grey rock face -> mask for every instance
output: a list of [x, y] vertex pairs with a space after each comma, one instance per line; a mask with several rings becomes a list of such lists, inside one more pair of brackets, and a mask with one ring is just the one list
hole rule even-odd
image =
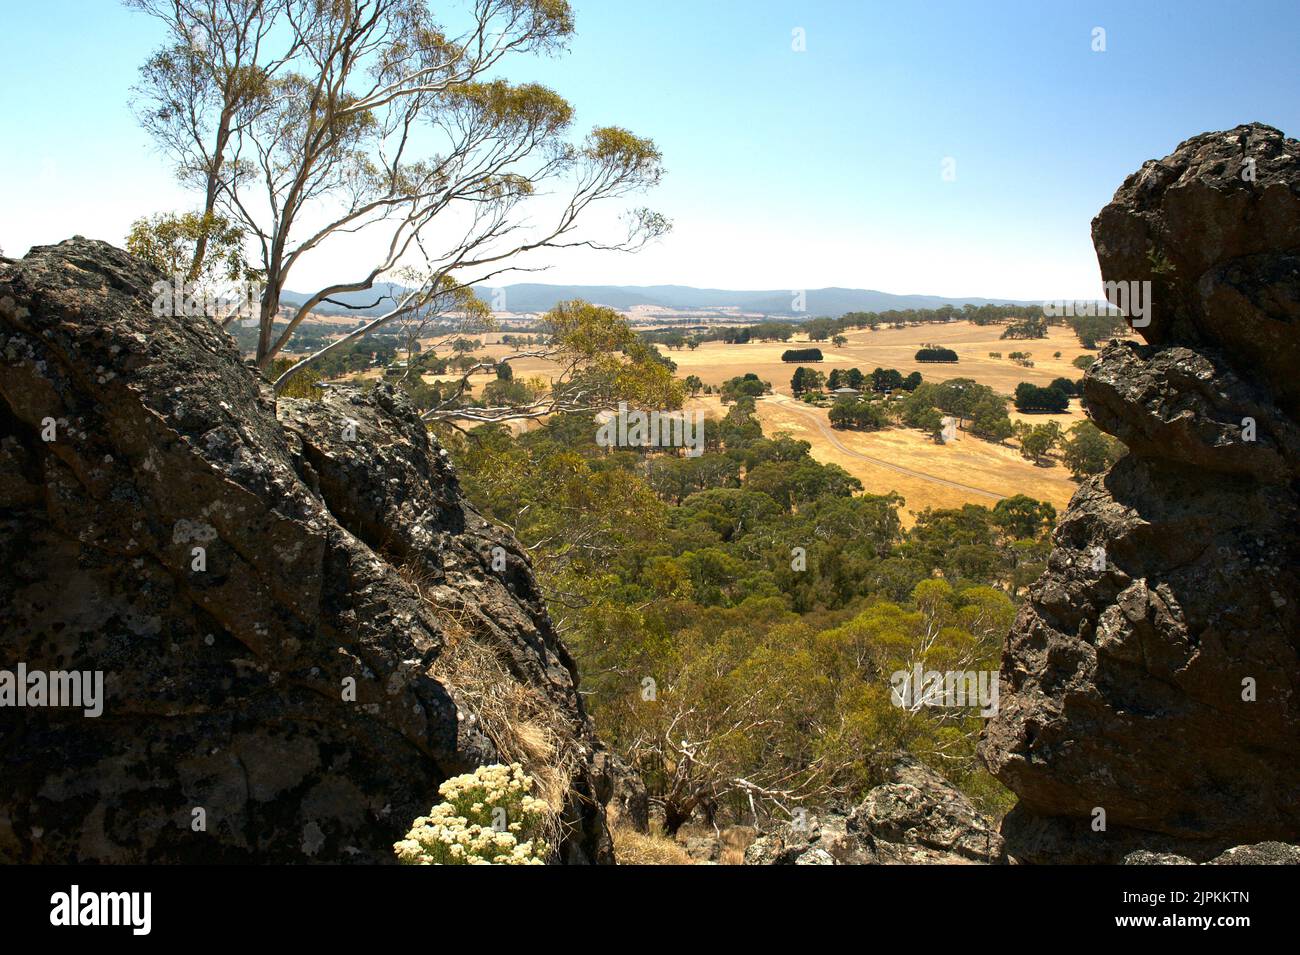
[[[476, 721], [460, 687], [433, 675], [457, 639], [489, 644], [508, 678], [547, 709], [572, 772], [564, 798], [568, 861], [610, 860], [602, 807], [612, 785], [577, 692], [573, 663], [551, 628], [520, 545], [465, 503], [445, 455], [398, 395], [331, 394], [324, 402], [283, 401], [278, 412], [265, 381], [246, 368], [229, 338], [207, 318], [155, 317], [149, 289], [160, 277], [111, 245], [76, 238], [0, 266], [0, 668], [103, 671], [106, 699], [99, 719], [65, 708], [1, 709], [0, 860], [37, 862], [385, 862], [413, 818], [429, 809], [441, 780], [502, 756], [493, 728]], [[495, 548], [505, 556], [505, 573], [490, 570]]]
[[[1300, 847], [1277, 842], [1264, 842], [1254, 845], [1241, 846], [1230, 849], [1202, 864], [1211, 865], [1291, 865], [1300, 864]], [[1172, 853], [1161, 853], [1139, 850], [1128, 854], [1123, 860], [1124, 865], [1195, 865], [1194, 861]]]
[[[1300, 501], [1295, 484], [1300, 454], [1300, 143], [1264, 125], [1197, 136], [1128, 178], [1092, 225], [1104, 279], [1153, 282], [1151, 325], [1137, 329], [1148, 344], [1112, 343], [1084, 377], [1084, 401], [1099, 427], [1125, 441], [1131, 452], [1108, 472], [1083, 483], [1058, 525], [1047, 573], [1035, 584], [1009, 635], [1003, 658], [1001, 710], [986, 726], [980, 752], [993, 773], [1020, 797], [1002, 829], [1012, 856], [1029, 861], [1115, 862], [1140, 849], [1206, 861], [1233, 845], [1300, 836]], [[1105, 832], [1090, 824], [1105, 812]]]
[[937, 773], [910, 757], [901, 757], [891, 772], [890, 781], [872, 789], [861, 803], [847, 815], [833, 812], [808, 817], [805, 825], [786, 825], [757, 839], [745, 852], [746, 864], [848, 865], [857, 864], [1002, 864], [1008, 861], [1001, 837], [989, 820], [977, 811], [963, 795]]

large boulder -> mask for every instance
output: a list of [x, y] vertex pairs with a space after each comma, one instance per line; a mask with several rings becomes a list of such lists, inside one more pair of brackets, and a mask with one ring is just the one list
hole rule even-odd
[[759, 837], [745, 852], [745, 864], [843, 865], [868, 864], [1003, 864], [1008, 861], [1002, 839], [993, 826], [955, 787], [933, 770], [913, 758], [901, 755], [890, 771], [888, 781], [870, 790], [860, 804], [847, 813], [831, 811], [806, 816]]
[[78, 238], [0, 265], [0, 670], [102, 672], [102, 716], [53, 707], [0, 708], [0, 860], [31, 862], [384, 862], [411, 822], [436, 802], [439, 782], [482, 764], [517, 759], [534, 771], [563, 818], [561, 857], [569, 861], [610, 861], [603, 806], [612, 788], [608, 765], [577, 694], [574, 665], [551, 627], [525, 553], [511, 535], [485, 521], [462, 497], [448, 458], [404, 400], [390, 390], [330, 393], [323, 401], [274, 400], [264, 379], [246, 367], [228, 335], [207, 318], [157, 317], [150, 287], [161, 277], [119, 249]]
[[1130, 450], [1107, 474], [1085, 481], [1060, 520], [1047, 570], [1032, 590], [1007, 639], [1002, 665], [1000, 710], [986, 725], [980, 751], [992, 772], [1020, 798], [1002, 826], [1011, 854], [1026, 861], [1117, 861], [1135, 852], [1173, 853], [1204, 862], [1232, 846], [1269, 840], [1295, 841], [1300, 832], [1300, 513], [1300, 183], [1300, 143], [1258, 123], [1195, 137], [1128, 178], [1092, 225], [1104, 280], [1152, 282], [1150, 323], [1137, 329], [1146, 342], [1109, 344], [1084, 378], [1084, 404], [1099, 427], [1123, 440]]

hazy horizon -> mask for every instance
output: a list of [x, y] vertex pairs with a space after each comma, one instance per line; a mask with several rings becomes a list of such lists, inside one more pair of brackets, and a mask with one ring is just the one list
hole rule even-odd
[[[495, 284], [673, 285], [742, 290], [821, 288], [870, 289], [896, 294], [1026, 301], [1101, 297], [1089, 222], [1129, 172], [1195, 134], [1257, 120], [1297, 134], [1300, 106], [1290, 44], [1300, 17], [1296, 4], [1264, 0], [1231, 9], [1210, 2], [1188, 2], [1175, 18], [1158, 8], [1104, 2], [1077, 8], [1014, 1], [991, 10], [938, 1], [904, 9], [838, 2], [799, 8], [775, 2], [699, 6], [674, 0], [652, 6], [580, 2], [575, 3], [576, 34], [566, 54], [515, 61], [502, 73], [513, 81], [544, 82], [575, 106], [574, 139], [596, 124], [614, 123], [656, 140], [668, 171], [660, 188], [632, 199], [672, 218], [675, 230], [635, 256], [572, 249], [520, 261], [528, 269], [493, 278]], [[131, 114], [129, 103], [140, 65], [164, 38], [159, 24], [114, 2], [55, 1], [11, 10], [0, 44], [0, 96], [7, 121], [26, 133], [0, 144], [0, 244], [10, 256], [78, 234], [122, 244], [131, 221], [144, 215], [196, 207]], [[373, 246], [349, 236], [303, 259], [288, 286], [300, 290], [349, 277]], [[44, 96], [20, 97], [24, 76], [42, 75]], [[1093, 51], [1097, 29], [1105, 30], [1105, 51]], [[78, 29], [50, 31], [60, 17]]]

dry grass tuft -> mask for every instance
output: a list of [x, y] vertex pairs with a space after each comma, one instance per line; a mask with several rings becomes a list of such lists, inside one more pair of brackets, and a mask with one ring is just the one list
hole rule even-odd
[[399, 566], [399, 574], [415, 589], [442, 624], [446, 643], [429, 674], [447, 687], [462, 710], [466, 711], [494, 744], [503, 763], [519, 762], [534, 781], [534, 797], [545, 800], [552, 809], [554, 830], [545, 835], [552, 846], [560, 843], [559, 817], [582, 759], [573, 744], [572, 730], [561, 704], [520, 681], [509, 669], [507, 648], [499, 644], [499, 637], [464, 606], [443, 605], [435, 601], [423, 575], [408, 564]]
[[617, 824], [612, 831], [616, 862], [621, 865], [693, 865], [694, 862], [684, 849], [673, 840], [657, 832], [640, 833], [629, 825]]
[[720, 865], [744, 865], [745, 850], [757, 839], [757, 831], [753, 827], [745, 826], [731, 826], [721, 831], [721, 849], [719, 861]]

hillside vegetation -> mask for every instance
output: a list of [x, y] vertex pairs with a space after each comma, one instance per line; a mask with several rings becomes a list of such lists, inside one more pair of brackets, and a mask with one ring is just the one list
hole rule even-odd
[[559, 415], [532, 432], [514, 437], [502, 426], [485, 426], [451, 442], [468, 495], [486, 514], [512, 528], [532, 554], [552, 612], [581, 669], [585, 697], [602, 735], [641, 775], [670, 835], [690, 818], [719, 823], [756, 821], [859, 794], [877, 782], [900, 748], [938, 766], [988, 810], [1005, 805], [1005, 795], [973, 761], [979, 711], [898, 706], [890, 698], [890, 674], [917, 665], [938, 670], [996, 670], [1002, 636], [1012, 620], [1015, 596], [1043, 570], [1053, 507], [1019, 495], [986, 507], [926, 511], [906, 533], [900, 521], [898, 495], [861, 494], [861, 484], [841, 468], [813, 460], [808, 442], [763, 433], [752, 397], [741, 397], [720, 421], [706, 421], [706, 453], [696, 458], [597, 447], [592, 416]]

